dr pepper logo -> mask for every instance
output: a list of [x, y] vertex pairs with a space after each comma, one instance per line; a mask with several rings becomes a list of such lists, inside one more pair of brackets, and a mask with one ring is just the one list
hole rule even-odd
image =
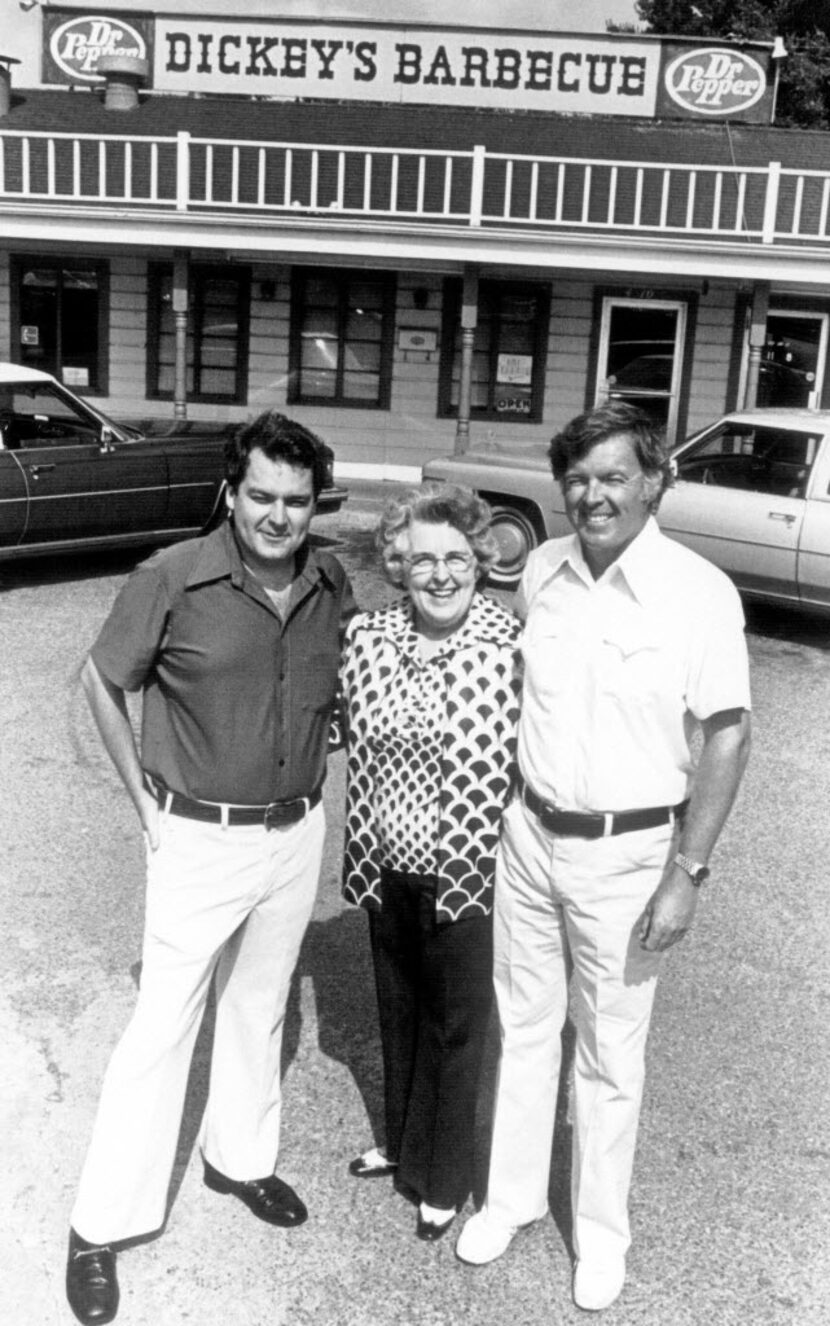
[[665, 73], [665, 89], [675, 103], [687, 110], [699, 114], [717, 115], [736, 114], [747, 110], [762, 98], [766, 89], [766, 75], [760, 64], [748, 54], [721, 48], [705, 48], [684, 53], [669, 64]]
[[99, 77], [96, 72], [99, 59], [104, 56], [121, 55], [146, 58], [146, 45], [142, 35], [130, 25], [119, 20], [96, 15], [88, 15], [71, 19], [59, 25], [50, 38], [50, 54], [61, 70], [72, 78], [91, 80]]

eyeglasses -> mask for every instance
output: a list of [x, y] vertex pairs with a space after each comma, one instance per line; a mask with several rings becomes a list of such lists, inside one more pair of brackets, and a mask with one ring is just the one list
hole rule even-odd
[[408, 568], [413, 579], [426, 580], [432, 577], [437, 569], [439, 563], [443, 563], [451, 577], [462, 576], [470, 571], [475, 559], [473, 553], [467, 553], [460, 551], [453, 551], [444, 556], [439, 556], [429, 553], [419, 553], [403, 559], [404, 563]]

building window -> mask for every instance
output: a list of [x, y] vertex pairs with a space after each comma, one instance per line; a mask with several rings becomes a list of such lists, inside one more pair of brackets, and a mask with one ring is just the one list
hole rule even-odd
[[[471, 417], [512, 421], [539, 422], [542, 418], [550, 300], [549, 288], [543, 286], [481, 280], [478, 291], [478, 315], [474, 341], [472, 374]], [[444, 417], [457, 417], [460, 388], [462, 335], [460, 324], [462, 282], [456, 279], [445, 281], [438, 414]]]
[[12, 263], [12, 328], [17, 362], [52, 374], [67, 385], [82, 393], [106, 394], [106, 343], [108, 272], [107, 264], [81, 260], [76, 263], [39, 257], [13, 258]]
[[342, 272], [295, 269], [293, 276], [290, 357], [289, 403], [313, 403], [355, 407], [388, 409], [391, 386], [395, 289], [394, 276], [386, 273]]
[[[247, 396], [247, 368], [250, 274], [249, 269], [191, 265], [189, 270], [187, 336], [186, 386], [187, 400], [220, 403], [245, 403]], [[148, 378], [147, 393], [150, 398], [173, 399], [175, 384], [175, 321], [173, 307], [173, 264], [152, 264], [150, 268]]]

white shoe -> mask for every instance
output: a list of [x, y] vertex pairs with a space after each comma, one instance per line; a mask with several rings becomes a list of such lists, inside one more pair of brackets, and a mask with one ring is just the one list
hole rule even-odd
[[493, 1217], [485, 1208], [478, 1212], [467, 1221], [458, 1238], [455, 1249], [456, 1254], [460, 1260], [473, 1265], [484, 1265], [500, 1257], [508, 1248], [519, 1226], [505, 1224]]
[[623, 1288], [625, 1280], [625, 1261], [621, 1258], [601, 1262], [577, 1261], [573, 1281], [573, 1296], [577, 1307], [587, 1311], [601, 1311], [612, 1305], [619, 1296]]

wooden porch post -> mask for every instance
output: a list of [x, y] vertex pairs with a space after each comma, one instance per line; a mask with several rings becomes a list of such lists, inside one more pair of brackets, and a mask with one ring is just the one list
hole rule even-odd
[[172, 299], [175, 328], [174, 412], [175, 419], [187, 419], [187, 342], [189, 255], [187, 251], [176, 250], [174, 254]]
[[472, 378], [473, 350], [478, 308], [478, 268], [469, 265], [464, 268], [461, 320], [462, 338], [458, 414], [454, 448], [454, 454], [459, 455], [465, 453], [469, 446]]
[[770, 289], [770, 282], [757, 282], [754, 287], [750, 312], [748, 368], [744, 393], [743, 408], [753, 409], [757, 403], [761, 360], [766, 338], [766, 328]]

